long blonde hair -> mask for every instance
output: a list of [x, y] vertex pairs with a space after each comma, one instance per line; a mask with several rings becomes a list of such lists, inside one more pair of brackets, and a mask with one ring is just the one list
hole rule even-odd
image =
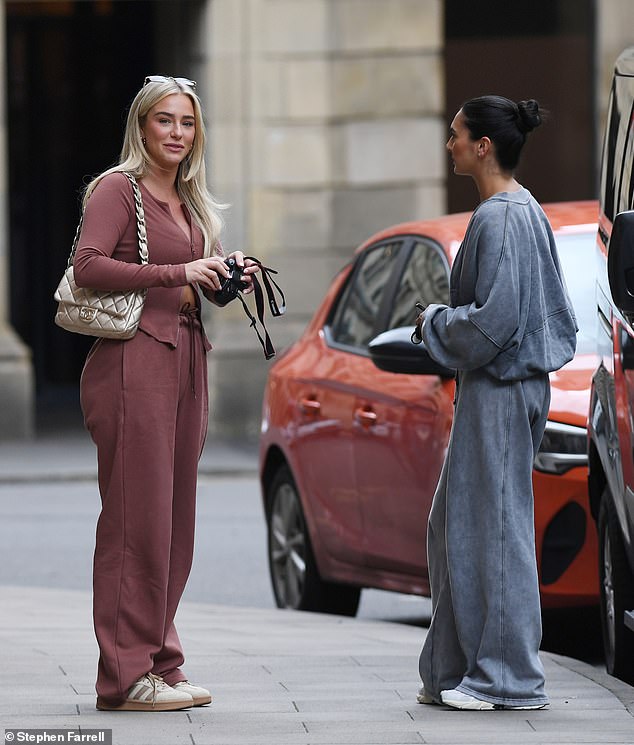
[[138, 179], [148, 175], [152, 162], [142, 142], [142, 128], [150, 109], [166, 96], [180, 93], [189, 97], [193, 105], [195, 121], [195, 136], [192, 150], [179, 166], [176, 181], [177, 192], [200, 228], [204, 238], [204, 257], [222, 252], [218, 241], [223, 224], [220, 213], [226, 206], [215, 200], [207, 188], [205, 161], [206, 134], [200, 100], [192, 88], [172, 78], [166, 78], [158, 82], [147, 82], [136, 95], [129, 109], [119, 163], [95, 177], [87, 186], [83, 198], [84, 207], [93, 190], [104, 177], [112, 173], [127, 171]]

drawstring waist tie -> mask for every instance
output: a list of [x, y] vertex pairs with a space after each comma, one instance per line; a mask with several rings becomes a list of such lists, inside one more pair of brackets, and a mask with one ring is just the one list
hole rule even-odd
[[189, 355], [190, 359], [189, 370], [191, 388], [195, 399], [196, 398], [195, 379], [195, 365], [196, 361], [195, 357], [196, 353], [195, 351], [194, 338], [197, 331], [200, 337], [204, 348], [204, 340], [203, 336], [204, 332], [200, 317], [200, 313], [198, 307], [186, 307], [180, 310], [179, 317], [180, 326], [185, 326], [191, 331], [190, 335], [189, 346], [190, 350]]

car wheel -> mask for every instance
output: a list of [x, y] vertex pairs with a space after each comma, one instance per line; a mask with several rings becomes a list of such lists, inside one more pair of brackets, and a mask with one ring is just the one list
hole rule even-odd
[[360, 588], [321, 580], [314, 557], [298, 491], [291, 473], [287, 466], [282, 466], [277, 471], [267, 490], [268, 557], [271, 580], [277, 607], [352, 616], [356, 614], [360, 597]]
[[624, 611], [634, 609], [634, 579], [628, 563], [615, 509], [607, 487], [603, 494], [600, 507], [598, 526], [599, 534], [599, 561], [601, 616], [605, 658], [607, 672], [629, 683], [634, 683], [634, 633], [624, 625]]

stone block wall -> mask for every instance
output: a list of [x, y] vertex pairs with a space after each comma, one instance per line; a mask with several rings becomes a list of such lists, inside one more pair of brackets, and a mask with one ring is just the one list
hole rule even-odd
[[601, 135], [606, 112], [612, 77], [616, 60], [622, 50], [627, 47], [634, 45], [634, 3], [630, 0], [596, 0], [596, 61], [597, 83], [597, 112], [600, 119], [599, 131]]
[[[280, 349], [296, 339], [315, 310], [336, 271], [348, 261], [355, 247], [378, 229], [396, 222], [441, 214], [445, 207], [444, 164], [443, 3], [439, 0], [244, 0], [212, 0], [209, 27], [211, 38], [211, 79], [212, 180], [221, 199], [233, 203], [228, 216], [225, 248], [242, 248], [279, 269], [289, 308], [285, 319], [272, 321], [269, 329]], [[239, 307], [212, 313], [213, 334], [217, 342], [210, 378], [216, 410], [212, 417], [215, 428], [257, 434], [262, 390], [268, 367]], [[239, 378], [241, 391], [234, 390]]]
[[[596, 60], [595, 73], [596, 77], [595, 94], [595, 126], [597, 134], [596, 146], [597, 150], [597, 164], [601, 164], [604, 131], [606, 123], [608, 103], [615, 63], [620, 53], [627, 47], [634, 45], [634, 3], [630, 0], [596, 0]], [[597, 187], [599, 182], [599, 175], [597, 175]]]

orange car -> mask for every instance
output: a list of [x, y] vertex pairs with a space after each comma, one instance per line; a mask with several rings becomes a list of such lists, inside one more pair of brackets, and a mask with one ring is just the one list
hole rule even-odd
[[[260, 477], [268, 529], [268, 559], [276, 604], [281, 607], [355, 615], [363, 587], [429, 595], [426, 549], [427, 518], [448, 441], [453, 409], [453, 374], [435, 364], [423, 348], [408, 342], [416, 316], [415, 301], [447, 303], [450, 267], [468, 223], [469, 213], [398, 225], [377, 233], [357, 250], [353, 261], [340, 272], [303, 335], [271, 368], [264, 397], [260, 454]], [[556, 236], [562, 266], [580, 325], [576, 358], [551, 376], [552, 398], [549, 420], [534, 471], [536, 543], [543, 606], [591, 605], [598, 601], [596, 532], [588, 510], [586, 432], [591, 376], [596, 366], [594, 305], [587, 301], [594, 291], [597, 202], [558, 203], [544, 206]]]

